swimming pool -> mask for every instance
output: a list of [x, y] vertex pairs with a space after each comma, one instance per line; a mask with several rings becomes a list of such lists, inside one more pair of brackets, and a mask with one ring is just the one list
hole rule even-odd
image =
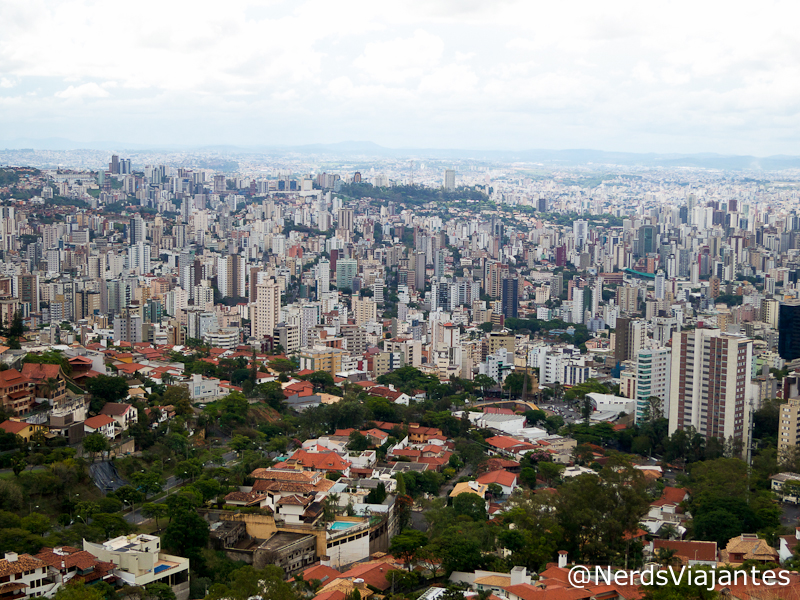
[[334, 530], [341, 530], [346, 529], [353, 526], [358, 523], [352, 522], [340, 521], [336, 521], [329, 524], [329, 529]]

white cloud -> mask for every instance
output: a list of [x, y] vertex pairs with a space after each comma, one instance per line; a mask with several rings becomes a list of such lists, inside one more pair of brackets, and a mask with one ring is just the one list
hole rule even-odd
[[92, 82], [76, 86], [69, 85], [71, 86], [54, 94], [57, 98], [68, 99], [99, 98], [104, 98], [110, 95], [108, 91], [96, 83]]
[[[392, 146], [418, 146], [436, 130], [436, 144], [503, 147], [562, 147], [575, 146], [624, 149], [765, 152], [797, 152], [793, 141], [800, 136], [800, 67], [795, 65], [800, 46], [794, 23], [795, 5], [787, 0], [732, 8], [721, 1], [674, 0], [661, 6], [626, 0], [538, 3], [522, 0], [400, 0], [382, 3], [371, 0], [229, 0], [225, 2], [142, 0], [134, 8], [91, 0], [0, 0], [0, 87], [29, 98], [25, 106], [1, 112], [0, 127], [23, 137], [59, 135], [59, 127], [124, 125], [144, 142], [166, 130], [181, 138], [202, 132], [233, 131], [245, 144], [280, 130], [283, 143], [326, 140], [357, 130], [384, 137], [375, 141]], [[779, 138], [753, 133], [781, 131]], [[114, 81], [93, 83], [103, 73]], [[125, 24], [125, 34], [108, 23]], [[90, 104], [61, 100], [94, 99]]]
[[444, 43], [441, 38], [422, 30], [417, 30], [411, 38], [398, 38], [389, 41], [373, 42], [367, 44], [362, 54], [354, 61], [354, 65], [360, 69], [370, 78], [382, 82], [403, 83], [409, 79], [422, 76], [425, 72], [438, 65], [444, 50]]

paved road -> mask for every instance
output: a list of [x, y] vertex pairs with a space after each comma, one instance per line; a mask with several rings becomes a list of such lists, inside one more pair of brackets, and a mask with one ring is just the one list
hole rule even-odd
[[[137, 507], [134, 511], [130, 511], [124, 515], [125, 520], [130, 523], [138, 525], [149, 519], [147, 519], [141, 515], [141, 507]], [[175, 477], [171, 476], [166, 481], [164, 488], [164, 490], [169, 493], [165, 496], [156, 500], [151, 500], [151, 502], [162, 503], [170, 496], [169, 491], [183, 484]], [[229, 466], [234, 462], [237, 457], [236, 452], [228, 452], [223, 455], [224, 466]], [[208, 462], [206, 466], [211, 466]]]
[[785, 526], [793, 527], [798, 526], [798, 522], [800, 519], [800, 506], [796, 506], [788, 503], [782, 503], [781, 506], [782, 509], [781, 524]]

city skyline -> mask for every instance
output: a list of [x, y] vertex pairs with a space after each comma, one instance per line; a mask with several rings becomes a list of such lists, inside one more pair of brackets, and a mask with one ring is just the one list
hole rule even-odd
[[[367, 139], [386, 147], [455, 148], [497, 150], [590, 148], [632, 152], [713, 152], [750, 155], [794, 154], [800, 126], [795, 42], [781, 1], [757, 10], [723, 11], [717, 2], [697, 8], [680, 2], [661, 12], [625, 2], [538, 7], [512, 1], [489, 7], [471, 2], [324, 3], [236, 2], [221, 5], [143, 4], [124, 12], [114, 5], [91, 7], [78, 0], [42, 4], [6, 2], [0, 10], [7, 28], [0, 46], [0, 120], [4, 141], [60, 137], [90, 143], [114, 138], [130, 144], [178, 144], [295, 145]], [[119, 35], [118, 25], [124, 17], [129, 35]]]

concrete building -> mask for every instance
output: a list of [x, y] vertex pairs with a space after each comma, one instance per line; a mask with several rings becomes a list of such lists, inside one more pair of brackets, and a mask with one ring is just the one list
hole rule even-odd
[[673, 337], [669, 411], [669, 433], [692, 427], [707, 438], [715, 437], [721, 440], [731, 439], [742, 444], [746, 444], [751, 416], [747, 402], [750, 397], [750, 367], [752, 360], [752, 341], [742, 336], [726, 334], [717, 329], [698, 329], [679, 333]]
[[115, 563], [114, 574], [130, 586], [142, 587], [154, 583], [164, 583], [170, 586], [175, 594], [177, 600], [187, 600], [189, 595], [189, 560], [162, 552], [159, 537], [143, 534], [132, 536], [121, 536], [99, 544], [84, 540], [83, 549], [102, 561]]

